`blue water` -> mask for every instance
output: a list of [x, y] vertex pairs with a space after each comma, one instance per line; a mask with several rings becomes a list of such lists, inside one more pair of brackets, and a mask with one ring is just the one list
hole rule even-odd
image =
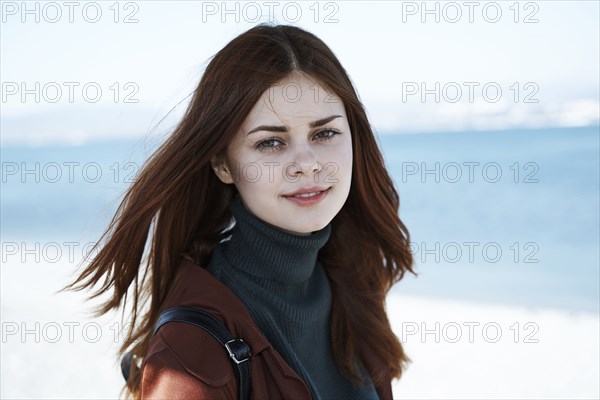
[[[599, 127], [513, 131], [380, 135], [378, 139], [388, 168], [400, 194], [400, 215], [411, 234], [418, 278], [409, 275], [394, 288], [393, 292], [585, 311], [599, 312], [600, 262], [599, 254], [600, 232], [600, 164]], [[3, 241], [78, 242], [84, 243], [94, 240], [102, 231], [116, 209], [121, 196], [137, 170], [155, 147], [141, 142], [115, 141], [74, 147], [2, 148], [2, 180], [0, 233]], [[69, 176], [69, 164], [73, 175], [72, 183]]]

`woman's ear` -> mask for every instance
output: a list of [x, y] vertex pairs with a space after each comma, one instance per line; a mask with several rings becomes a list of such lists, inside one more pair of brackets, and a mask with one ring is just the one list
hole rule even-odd
[[211, 166], [213, 170], [217, 176], [223, 183], [228, 184], [232, 184], [234, 183], [232, 175], [227, 166], [225, 160], [217, 156], [216, 156], [211, 159]]

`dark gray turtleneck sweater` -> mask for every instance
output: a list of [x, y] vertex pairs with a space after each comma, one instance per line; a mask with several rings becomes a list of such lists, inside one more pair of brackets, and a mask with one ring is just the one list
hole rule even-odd
[[[331, 233], [331, 224], [318, 231], [306, 236], [288, 233], [262, 220], [246, 209], [238, 195], [231, 200], [229, 207], [236, 221], [231, 239], [222, 241], [214, 250], [206, 269], [229, 287], [243, 302], [260, 330], [274, 347], [307, 384], [314, 399], [379, 399], [370, 378], [367, 386], [355, 386], [339, 372], [332, 357], [329, 323], [331, 303], [331, 291], [328, 278], [321, 263], [317, 260], [318, 252], [327, 242]], [[369, 377], [361, 363], [363, 377]]]

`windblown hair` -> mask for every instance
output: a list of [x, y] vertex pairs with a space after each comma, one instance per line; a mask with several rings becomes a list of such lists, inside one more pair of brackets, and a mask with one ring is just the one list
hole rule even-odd
[[[386, 293], [409, 271], [415, 275], [409, 244], [409, 232], [399, 217], [399, 196], [387, 171], [365, 111], [348, 75], [332, 51], [316, 36], [298, 27], [262, 23], [239, 35], [212, 57], [195, 91], [182, 119], [168, 138], [146, 162], [134, 183], [130, 186], [109, 225], [91, 251], [98, 252], [76, 279], [62, 290], [92, 289], [104, 277], [101, 287], [89, 296], [90, 300], [110, 291], [110, 298], [96, 309], [95, 317], [127, 305], [128, 292], [133, 291], [132, 328], [119, 350], [119, 356], [131, 350], [139, 360], [143, 358], [148, 348], [153, 328], [171, 288], [183, 257], [187, 256], [204, 267], [216, 245], [230, 234], [232, 217], [227, 205], [237, 191], [234, 185], [227, 185], [220, 181], [211, 167], [210, 158], [222, 155], [263, 93], [278, 82], [295, 74], [310, 76], [340, 98], [343, 102], [352, 136], [353, 162], [351, 189], [346, 203], [332, 221], [332, 232], [329, 240], [319, 253], [319, 258], [331, 281], [333, 298], [330, 324], [334, 358], [341, 372], [353, 382], [359, 382], [355, 361], [359, 342], [366, 342], [375, 354], [387, 363], [393, 377], [399, 378], [410, 361], [392, 330], [385, 309]], [[130, 397], [139, 398], [140, 373], [133, 373], [123, 389]]]

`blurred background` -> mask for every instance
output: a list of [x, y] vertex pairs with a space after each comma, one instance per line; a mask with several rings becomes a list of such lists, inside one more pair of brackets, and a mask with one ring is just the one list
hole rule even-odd
[[351, 77], [365, 107], [401, 199], [400, 216], [409, 229], [418, 278], [407, 275], [389, 294], [387, 306], [391, 322], [413, 362], [401, 380], [394, 382], [394, 397], [407, 399], [460, 398], [600, 398], [599, 247], [600, 139], [600, 10], [598, 1], [424, 2], [399, 1], [255, 2], [149, 1], [98, 2], [1, 2], [0, 36], [1, 114], [0, 134], [2, 175], [0, 221], [1, 251], [0, 288], [2, 335], [0, 358], [0, 398], [118, 398], [122, 383], [116, 352], [126, 328], [118, 314], [91, 319], [89, 312], [97, 302], [85, 302], [85, 293], [54, 293], [75, 276], [75, 268], [111, 219], [122, 196], [149, 155], [164, 141], [180, 118], [211, 56], [236, 36], [262, 21], [297, 25], [319, 36], [335, 53]]

